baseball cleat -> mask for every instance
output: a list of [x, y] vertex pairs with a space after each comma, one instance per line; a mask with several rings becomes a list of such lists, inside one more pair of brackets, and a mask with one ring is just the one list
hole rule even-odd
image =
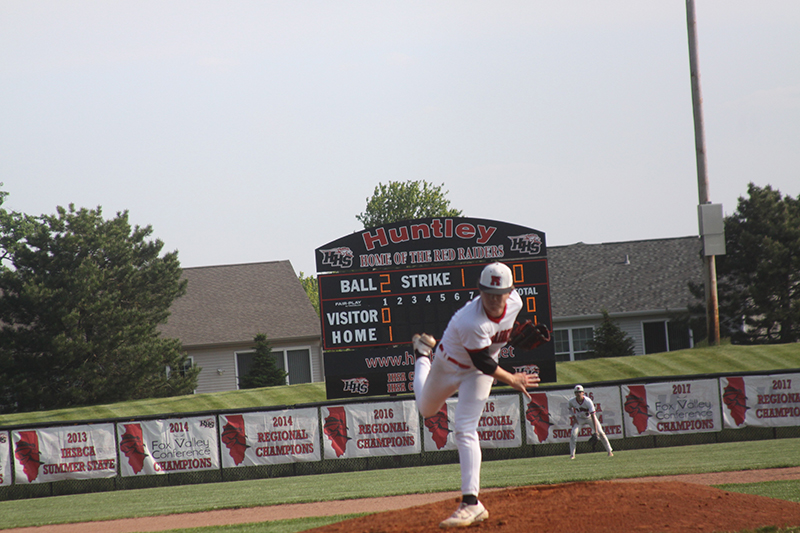
[[459, 527], [466, 527], [476, 523], [481, 522], [487, 519], [489, 515], [483, 504], [479, 502], [475, 505], [468, 505], [462, 502], [457, 510], [447, 519], [440, 523], [440, 528]]
[[415, 334], [412, 338], [412, 343], [416, 357], [422, 356], [426, 357], [430, 357], [432, 351], [436, 344], [436, 341], [434, 337], [428, 334], [422, 333], [424, 334]]

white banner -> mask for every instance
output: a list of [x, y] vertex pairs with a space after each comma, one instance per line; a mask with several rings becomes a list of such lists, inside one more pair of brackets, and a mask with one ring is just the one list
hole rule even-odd
[[721, 431], [722, 425], [719, 402], [718, 379], [656, 383], [645, 385], [621, 385], [621, 393], [625, 418], [625, 434], [630, 437], [649, 435], [660, 435], [711, 432]]
[[10, 435], [8, 431], [0, 431], [0, 486], [11, 485], [12, 482], [10, 456]]
[[215, 469], [219, 469], [219, 452], [216, 427], [216, 419], [213, 415], [200, 417], [145, 421], [117, 424], [120, 453], [120, 472], [122, 476], [161, 474]]
[[719, 379], [720, 394], [723, 402], [723, 419], [725, 428], [764, 427], [800, 426], [800, 374], [779, 374], [766, 376], [726, 377]]
[[407, 401], [324, 407], [320, 408], [323, 424], [324, 457], [327, 459], [412, 454], [421, 452], [419, 437], [419, 418], [414, 401]]
[[[531, 393], [532, 401], [527, 404], [525, 413], [526, 423], [526, 444], [533, 444], [569, 442], [573, 420], [568, 405], [569, 400], [575, 396], [572, 389], [551, 392]], [[599, 421], [609, 439], [623, 439], [622, 420], [619, 388], [615, 386], [586, 389], [586, 396], [593, 401]], [[583, 426], [578, 435], [578, 441], [588, 440], [592, 432], [591, 428]]]
[[322, 458], [319, 443], [319, 421], [317, 408], [299, 409], [226, 415], [220, 415], [220, 440], [222, 448], [222, 464], [224, 468], [310, 461], [318, 461]]
[[[519, 396], [515, 395], [489, 396], [486, 402], [477, 427], [481, 448], [496, 448], [517, 447], [521, 445], [521, 426], [519, 404]], [[454, 437], [454, 430], [455, 410], [457, 403], [457, 398], [452, 398], [447, 400], [445, 404], [437, 414], [424, 420], [423, 438], [425, 451], [441, 451], [457, 449]]]
[[114, 424], [88, 425], [13, 431], [12, 438], [14, 446], [15, 480], [16, 484], [42, 483], [70, 479], [89, 479], [113, 477], [116, 475], [116, 448], [114, 440]]

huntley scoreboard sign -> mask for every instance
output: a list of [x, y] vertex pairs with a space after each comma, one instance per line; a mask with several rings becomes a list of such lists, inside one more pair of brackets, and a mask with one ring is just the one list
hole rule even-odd
[[[517, 319], [552, 325], [545, 237], [543, 232], [517, 225], [490, 220], [466, 218], [434, 218], [400, 222], [362, 230], [316, 249], [317, 272], [335, 271], [318, 275], [322, 332], [328, 398], [381, 395], [412, 392], [414, 357], [410, 342], [414, 333], [426, 332], [440, 339], [454, 311], [479, 294], [477, 284], [481, 270], [488, 262], [501, 261], [513, 270], [515, 287], [525, 304]], [[554, 347], [551, 341], [532, 351], [503, 349], [499, 364], [510, 371], [538, 372], [544, 382], [556, 381]]]

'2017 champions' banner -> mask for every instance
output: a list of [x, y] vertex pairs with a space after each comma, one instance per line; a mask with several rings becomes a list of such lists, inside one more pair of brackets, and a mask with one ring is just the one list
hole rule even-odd
[[711, 432], [721, 431], [722, 427], [717, 379], [691, 381], [655, 383], [646, 385], [621, 385], [621, 393], [625, 414], [625, 435], [631, 437], [649, 435], [660, 435]]
[[397, 402], [376, 403], [342, 406], [326, 406], [320, 408], [323, 421], [324, 443], [324, 455], [326, 459], [412, 454], [421, 453], [419, 438], [419, 419], [414, 401], [401, 401]]
[[314, 408], [299, 409], [241, 414], [220, 415], [220, 436], [223, 467], [250, 466], [320, 460], [318, 409]]
[[6, 431], [0, 431], [0, 486], [11, 485], [12, 481], [11, 476], [10, 451], [10, 434]]
[[[505, 395], [501, 396], [490, 396], [486, 402], [478, 424], [478, 437], [482, 448], [500, 448], [517, 447], [521, 445], [521, 426], [519, 406], [519, 395]], [[445, 404], [437, 414], [424, 420], [423, 438], [425, 451], [441, 451], [457, 449], [454, 437], [454, 424], [457, 399], [447, 399]]]
[[14, 447], [15, 469], [16, 484], [42, 483], [70, 479], [88, 479], [114, 477], [116, 473], [116, 447], [114, 439], [114, 424], [85, 425], [31, 430], [13, 431], [12, 436]]
[[216, 428], [216, 418], [212, 416], [145, 421], [117, 424], [120, 454], [120, 472], [122, 476], [161, 474], [215, 469], [219, 468], [219, 452]]
[[[554, 443], [569, 442], [573, 418], [568, 402], [574, 396], [574, 392], [570, 389], [551, 392], [531, 393], [532, 401], [527, 404], [525, 413], [526, 423], [526, 443], [531, 444]], [[617, 386], [611, 387], [599, 387], [586, 390], [586, 394], [594, 403], [598, 419], [609, 439], [623, 439], [622, 420], [619, 391]], [[592, 433], [591, 428], [583, 426], [580, 431], [578, 437], [579, 441], [588, 440]]]
[[735, 377], [724, 377], [719, 379], [720, 393], [723, 403], [723, 420], [725, 428], [762, 427], [800, 426], [800, 374], [780, 374], [778, 375]]

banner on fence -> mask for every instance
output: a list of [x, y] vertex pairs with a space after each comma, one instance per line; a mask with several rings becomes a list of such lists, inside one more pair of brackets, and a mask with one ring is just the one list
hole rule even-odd
[[220, 415], [220, 438], [222, 450], [222, 464], [224, 468], [243, 466], [253, 466], [297, 462], [318, 461], [322, 458], [319, 443], [319, 421], [317, 408], [298, 409], [240, 414]]
[[143, 421], [117, 424], [120, 456], [120, 472], [123, 477], [139, 475], [164, 474], [215, 469], [220, 468], [218, 442], [215, 416]]
[[15, 482], [19, 484], [42, 483], [70, 479], [92, 479], [112, 477], [116, 476], [116, 447], [114, 439], [114, 424], [86, 425], [13, 431], [12, 436], [14, 450], [15, 472]]
[[11, 485], [12, 481], [10, 458], [10, 434], [6, 431], [0, 431], [0, 486]]
[[662, 435], [712, 432], [722, 431], [722, 422], [720, 413], [718, 379], [703, 380], [655, 383], [644, 385], [621, 385], [621, 392], [623, 407], [626, 414], [624, 418], [626, 436], [631, 437], [649, 435]]
[[[573, 420], [568, 403], [574, 394], [572, 389], [549, 392], [531, 393], [532, 401], [527, 404], [525, 414], [526, 424], [526, 444], [558, 443], [569, 442]], [[622, 419], [619, 386], [608, 387], [586, 388], [586, 395], [594, 403], [598, 419], [609, 439], [623, 439]], [[589, 427], [582, 427], [579, 432], [578, 441], [588, 440], [592, 432]]]
[[[491, 396], [486, 400], [484, 408], [478, 423], [478, 436], [481, 448], [498, 448], [519, 447], [521, 443], [521, 426], [518, 395], [504, 395], [500, 396]], [[434, 416], [424, 419], [423, 442], [425, 451], [444, 451], [457, 449], [454, 437], [454, 424], [457, 399], [452, 398], [447, 400], [441, 410]]]
[[722, 410], [724, 427], [737, 429], [749, 426], [756, 427], [800, 426], [800, 374], [778, 374], [780, 375], [758, 376], [724, 377], [719, 379], [719, 385], [723, 406]]
[[419, 419], [414, 401], [401, 401], [397, 402], [375, 403], [341, 406], [322, 407], [324, 455], [325, 459], [397, 455], [420, 453], [421, 447], [419, 440]]

